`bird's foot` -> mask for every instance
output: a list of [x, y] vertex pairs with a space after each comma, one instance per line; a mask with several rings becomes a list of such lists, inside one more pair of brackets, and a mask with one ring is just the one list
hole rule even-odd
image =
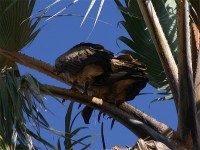
[[88, 94], [87, 90], [88, 92], [89, 82], [86, 81], [84, 87], [83, 95], [84, 93], [84, 95], [88, 95]]
[[69, 90], [76, 92], [80, 91], [76, 88], [78, 85], [78, 83], [77, 82], [73, 82], [72, 85], [71, 89]]
[[76, 92], [78, 92], [78, 89], [76, 87], [72, 86], [70, 90]]
[[84, 95], [88, 95], [87, 89], [86, 91], [85, 88], [82, 94]]

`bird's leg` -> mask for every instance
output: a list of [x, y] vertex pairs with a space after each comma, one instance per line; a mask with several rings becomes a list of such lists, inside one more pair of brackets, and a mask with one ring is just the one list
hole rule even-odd
[[84, 90], [83, 94], [86, 95], [88, 95], [87, 91], [89, 86], [89, 81], [86, 81], [84, 84]]
[[75, 80], [72, 84], [72, 86], [70, 90], [77, 92], [79, 90], [76, 88], [78, 85], [78, 84]]

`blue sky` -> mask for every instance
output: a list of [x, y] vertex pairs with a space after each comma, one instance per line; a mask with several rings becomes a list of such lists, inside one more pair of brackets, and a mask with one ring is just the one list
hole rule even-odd
[[[36, 39], [28, 47], [24, 48], [22, 52], [53, 65], [56, 58], [70, 48], [81, 42], [89, 42], [101, 44], [107, 49], [118, 55], [121, 50], [129, 48], [118, 40], [116, 39], [120, 36], [128, 36], [122, 26], [117, 23], [123, 19], [113, 0], [105, 0], [105, 3], [99, 19], [110, 23], [108, 24], [98, 22], [90, 36], [94, 24], [94, 20], [87, 18], [82, 27], [80, 27], [83, 18], [79, 17], [62, 17], [56, 18], [46, 21], [44, 20], [43, 24], [46, 24]], [[165, 123], [174, 129], [176, 129], [177, 119], [174, 106], [173, 101], [158, 102], [150, 104], [150, 102], [160, 96], [156, 94], [149, 94], [147, 95], [137, 96], [130, 104], [161, 121]], [[101, 120], [105, 122], [105, 139], [107, 148], [109, 149], [115, 144], [125, 147], [126, 145], [133, 146], [138, 138], [122, 125], [116, 122], [114, 127], [111, 131], [110, 128], [111, 120], [107, 120], [106, 118]], [[42, 112], [54, 129], [64, 132], [64, 123], [65, 115], [67, 110], [68, 102], [66, 102], [64, 106], [58, 103], [53, 97], [46, 96], [45, 104], [52, 112]], [[90, 121], [89, 129], [81, 133], [80, 137], [90, 134], [96, 135], [88, 141], [94, 141], [94, 143], [89, 149], [101, 149], [102, 147], [100, 132], [100, 123], [97, 122], [98, 111], [95, 111]], [[35, 77], [42, 83], [68, 88], [69, 87], [43, 74], [36, 71], [20, 65], [20, 69], [22, 74], [27, 72], [31, 74]], [[80, 1], [63, 12], [63, 13], [84, 15], [91, 1], [89, 0], [80, 0]], [[52, 8], [48, 14], [53, 15], [68, 5], [70, 1], [63, 0]], [[37, 0], [36, 5], [35, 12], [44, 8], [53, 2], [53, 0]], [[43, 134], [48, 140], [56, 145], [58, 137], [44, 131]], [[95, 18], [100, 1], [98, 0], [97, 1], [92, 11], [88, 16]], [[141, 93], [156, 93], [157, 91], [149, 85]], [[79, 117], [74, 127], [85, 126], [81, 117]], [[77, 105], [74, 108], [74, 115], [79, 111]], [[43, 147], [38, 142], [37, 145]], [[75, 147], [75, 149], [79, 149], [81, 147]], [[118, 47], [116, 43], [118, 43], [120, 47]]]

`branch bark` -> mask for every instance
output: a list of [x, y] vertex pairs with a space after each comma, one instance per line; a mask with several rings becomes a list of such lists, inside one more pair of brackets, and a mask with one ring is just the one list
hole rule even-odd
[[[66, 89], [53, 86], [45, 85], [45, 87], [48, 91], [43, 90], [42, 93], [45, 94], [49, 94], [50, 91], [54, 96], [59, 97], [63, 99], [68, 99], [76, 102], [81, 103], [86, 105], [97, 109], [107, 114], [124, 125], [125, 126], [131, 131], [139, 137], [141, 138], [145, 138], [149, 137], [149, 138], [154, 140], [163, 142], [165, 144], [169, 147], [173, 149], [175, 148], [175, 145], [170, 140], [172, 134], [173, 136], [174, 131], [161, 122], [155, 121], [157, 120], [140, 111], [126, 103], [124, 103], [118, 107], [115, 105], [106, 102], [101, 99], [94, 97], [90, 97], [70, 90], [66, 90]], [[154, 125], [159, 125], [163, 127], [160, 127], [156, 126], [152, 128], [152, 125], [156, 124]], [[171, 136], [166, 136], [168, 135], [169, 132]], [[135, 110], [132, 113], [131, 110]], [[136, 114], [134, 113], [137, 112]]]
[[127, 103], [123, 103], [125, 104], [119, 106], [119, 108], [128, 113], [134, 116], [143, 122], [147, 123], [148, 125], [149, 126], [156, 131], [161, 134], [168, 138], [172, 138], [174, 135], [174, 131], [166, 125], [163, 123], [158, 121], [154, 118], [135, 108]]
[[178, 35], [178, 44], [179, 56], [178, 60], [179, 68], [179, 94], [181, 95], [178, 100], [178, 107], [179, 105], [178, 114], [178, 133], [181, 140], [186, 141], [186, 140], [190, 135], [190, 131], [191, 133], [193, 145], [193, 149], [199, 149], [200, 147], [200, 139], [198, 129], [199, 131], [199, 126], [198, 126], [196, 109], [195, 100], [195, 96], [193, 82], [192, 62], [191, 55], [190, 35], [189, 16], [189, 5], [187, 0], [183, 0], [181, 1], [177, 1], [177, 19], [179, 23], [177, 27]]
[[61, 75], [57, 75], [54, 71], [54, 67], [49, 64], [48, 64], [45, 62], [38, 60], [34, 58], [18, 52], [9, 51], [1, 49], [0, 50], [0, 55], [1, 55], [11, 60], [12, 61], [19, 63], [23, 65], [31, 68], [36, 70], [49, 76], [57, 80], [67, 84], [70, 85], [71, 85], [71, 83], [66, 81], [65, 80], [63, 76]]
[[161, 62], [166, 74], [170, 87], [172, 91], [175, 102], [176, 108], [178, 108], [178, 71], [177, 66], [174, 59], [170, 48], [161, 26], [153, 6], [151, 2], [151, 0], [137, 0], [139, 6], [151, 36], [157, 51], [160, 58]]

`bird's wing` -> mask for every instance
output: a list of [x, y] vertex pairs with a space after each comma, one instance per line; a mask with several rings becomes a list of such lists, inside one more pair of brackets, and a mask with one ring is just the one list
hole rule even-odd
[[147, 77], [145, 75], [146, 66], [130, 57], [126, 57], [122, 56], [124, 57], [116, 57], [111, 60], [112, 72], [113, 73], [110, 73], [109, 77], [105, 79], [102, 83], [103, 84], [96, 84], [95, 82], [91, 88], [92, 92], [90, 92], [91, 95], [96, 96], [101, 98], [105, 98], [111, 102], [120, 103], [122, 102], [131, 100], [135, 98], [139, 93], [146, 85], [148, 81]]
[[131, 71], [131, 72], [135, 71], [136, 72], [140, 72], [144, 74], [147, 69], [146, 65], [143, 64], [135, 59], [130, 55], [126, 54], [122, 55], [121, 55], [113, 58], [111, 61], [112, 68], [113, 72], [123, 70], [125, 70], [129, 72]]
[[148, 82], [147, 78], [145, 82], [145, 80], [141, 80], [134, 83], [130, 85], [128, 89], [126, 91], [126, 96], [125, 101], [129, 101], [134, 99], [140, 92], [145, 86], [146, 88], [147, 80]]
[[111, 60], [111, 65], [112, 71], [107, 79], [106, 77], [101, 84], [94, 83], [94, 85], [106, 85], [113, 84], [115, 82], [122, 80], [129, 79], [133, 79], [138, 81], [147, 81], [147, 79], [145, 75], [146, 66], [132, 58], [133, 57], [129, 57], [126, 55], [121, 55], [112, 59]]
[[110, 60], [113, 56], [113, 53], [105, 49], [104, 48], [104, 47], [98, 44], [86, 43], [80, 43], [72, 48], [68, 51], [56, 59], [56, 67], [59, 71], [60, 68], [62, 68], [62, 71], [74, 72], [74, 73], [78, 72], [84, 67], [89, 64], [94, 64], [107, 67], [110, 66]]

